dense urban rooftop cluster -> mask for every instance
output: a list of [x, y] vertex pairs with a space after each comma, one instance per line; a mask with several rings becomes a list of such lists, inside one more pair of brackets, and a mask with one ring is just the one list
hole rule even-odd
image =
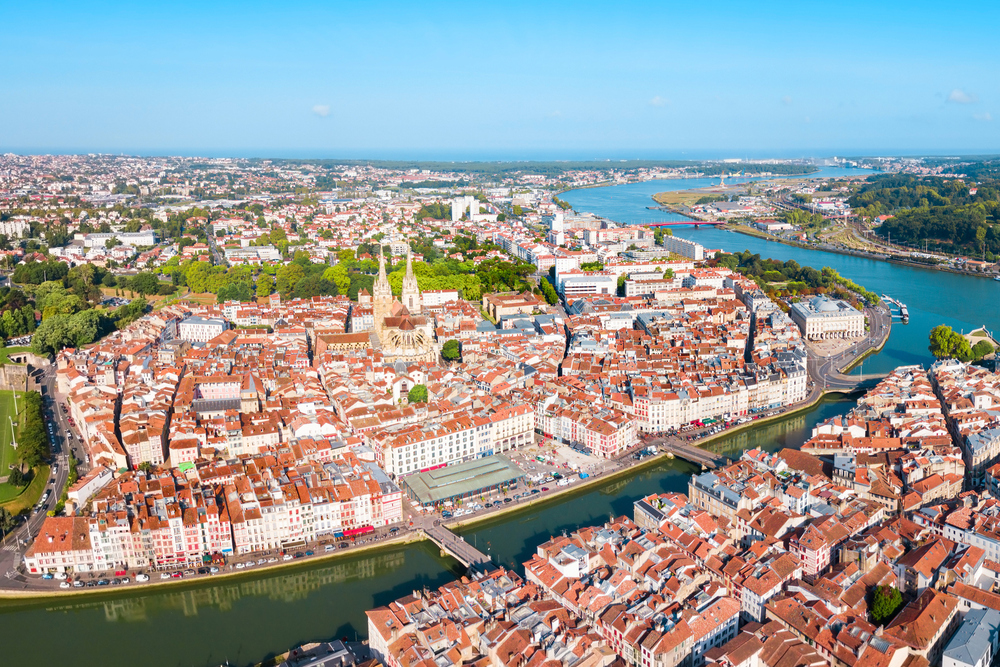
[[434, 591], [425, 590], [369, 612], [369, 636], [374, 655], [386, 664], [578, 664], [691, 665], [792, 667], [829, 664], [839, 667], [946, 665], [980, 667], [992, 661], [1000, 635], [1000, 533], [996, 492], [1000, 467], [996, 454], [988, 461], [986, 489], [973, 485], [962, 457], [978, 451], [977, 437], [996, 423], [998, 375], [959, 362], [941, 362], [928, 373], [916, 367], [901, 367], [859, 401], [855, 411], [817, 426], [809, 452], [748, 450], [731, 465], [691, 477], [687, 493], [655, 494], [635, 502], [633, 520], [623, 517], [544, 542], [525, 566], [525, 581], [505, 570], [479, 574]]

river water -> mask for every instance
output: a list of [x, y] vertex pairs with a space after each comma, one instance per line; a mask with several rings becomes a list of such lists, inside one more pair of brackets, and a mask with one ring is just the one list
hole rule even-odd
[[[434, 588], [452, 579], [460, 570], [453, 560], [439, 556], [437, 549], [425, 543], [386, 549], [371, 555], [347, 556], [330, 565], [303, 566], [282, 574], [266, 574], [233, 583], [176, 588], [154, 593], [110, 591], [106, 597], [38, 604], [3, 603], [0, 607], [0, 625], [6, 638], [3, 658], [11, 664], [73, 662], [81, 667], [141, 664], [152, 667], [217, 665], [227, 660], [238, 665], [249, 665], [303, 641], [366, 636], [365, 609], [384, 604], [423, 586]], [[865, 363], [864, 372], [887, 371], [900, 364], [929, 363], [927, 331], [942, 322], [964, 330], [984, 324], [993, 329], [1000, 323], [997, 311], [1000, 283], [829, 253], [796, 248], [716, 229], [677, 227], [674, 234], [729, 251], [748, 249], [776, 259], [790, 259], [819, 268], [828, 265], [872, 290], [899, 298], [910, 307], [910, 325], [896, 324], [885, 350]], [[548, 536], [603, 521], [610, 515], [630, 515], [633, 501], [653, 492], [684, 491], [695, 467], [682, 461], [666, 461], [639, 470], [635, 474], [510, 514], [461, 532], [500, 564], [518, 568]], [[703, 186], [717, 179], [654, 182], [569, 192], [560, 196], [578, 208], [623, 221], [664, 220], [665, 213], [645, 210], [655, 192]], [[802, 445], [814, 423], [851, 409], [853, 400], [829, 397], [807, 411], [719, 439], [711, 448], [732, 456], [747, 448], [762, 447], [771, 450]]]

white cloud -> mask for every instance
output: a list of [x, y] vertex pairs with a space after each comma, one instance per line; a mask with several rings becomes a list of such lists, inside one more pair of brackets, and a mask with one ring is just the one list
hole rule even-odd
[[330, 112], [330, 105], [319, 105], [319, 104], [312, 107], [312, 112], [317, 115], [321, 117], [327, 117]]
[[965, 91], [956, 88], [951, 91], [947, 97], [947, 101], [960, 104], [972, 104], [978, 101], [978, 97], [976, 95], [967, 93]]
[[974, 113], [973, 118], [979, 121], [988, 122], [993, 121], [991, 114], [988, 112], [981, 113], [975, 114]]
[[671, 103], [669, 100], [657, 95], [650, 99], [648, 103], [650, 106], [657, 107], [661, 107], [669, 105]]
[[791, 97], [786, 95], [781, 98], [781, 102], [785, 105], [788, 106], [792, 104], [792, 99]]

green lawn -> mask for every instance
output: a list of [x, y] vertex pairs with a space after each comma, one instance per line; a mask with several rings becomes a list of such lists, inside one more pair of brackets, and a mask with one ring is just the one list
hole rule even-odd
[[[36, 505], [48, 481], [50, 473], [50, 469], [48, 465], [42, 465], [34, 471], [36, 473], [29, 484], [20, 495], [16, 495], [13, 499], [0, 504], [12, 514], [16, 514], [29, 509]], [[0, 485], [0, 490], [5, 493], [9, 490], [18, 491], [9, 485], [5, 484]]]
[[[11, 445], [12, 439], [11, 427], [9, 418], [13, 417], [15, 422], [19, 421], [14, 415], [14, 391], [0, 391], [0, 476], [7, 476], [10, 464], [16, 460], [16, 453]], [[23, 392], [18, 392], [18, 408], [24, 410]]]
[[30, 351], [30, 347], [24, 346], [16, 347], [0, 348], [0, 364], [11, 364], [9, 357], [10, 354], [15, 354]]

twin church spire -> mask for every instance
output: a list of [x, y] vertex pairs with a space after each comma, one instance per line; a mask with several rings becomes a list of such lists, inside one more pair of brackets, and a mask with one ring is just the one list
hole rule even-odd
[[[394, 299], [387, 275], [384, 253], [380, 247], [378, 276], [373, 286], [373, 312], [376, 331], [380, 333], [383, 329], [385, 317], [391, 314]], [[400, 302], [410, 313], [415, 315], [420, 313], [422, 309], [422, 298], [413, 269], [411, 252], [408, 248], [406, 270], [402, 284]]]

